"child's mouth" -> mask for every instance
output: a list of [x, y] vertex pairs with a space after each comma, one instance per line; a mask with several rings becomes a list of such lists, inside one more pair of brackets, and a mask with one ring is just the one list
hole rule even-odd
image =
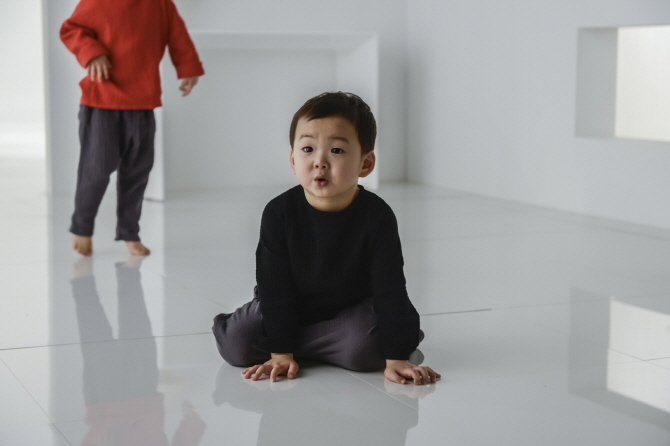
[[315, 180], [318, 186], [323, 186], [327, 185], [328, 181], [327, 179], [321, 178], [320, 178], [315, 179]]

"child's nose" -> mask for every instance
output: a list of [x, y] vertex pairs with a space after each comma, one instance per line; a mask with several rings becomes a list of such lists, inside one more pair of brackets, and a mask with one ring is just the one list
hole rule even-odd
[[327, 168], [328, 166], [328, 164], [324, 156], [316, 156], [314, 164], [315, 168]]

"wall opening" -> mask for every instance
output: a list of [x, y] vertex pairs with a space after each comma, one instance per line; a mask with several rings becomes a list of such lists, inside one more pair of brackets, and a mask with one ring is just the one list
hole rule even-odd
[[578, 39], [576, 118], [576, 136], [637, 139], [670, 142], [670, 45], [670, 25], [657, 26], [646, 26], [580, 29]]

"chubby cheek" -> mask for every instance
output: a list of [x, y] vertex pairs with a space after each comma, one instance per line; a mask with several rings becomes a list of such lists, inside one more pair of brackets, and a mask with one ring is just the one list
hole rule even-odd
[[312, 172], [312, 167], [310, 163], [302, 163], [302, 165], [300, 165], [299, 170], [303, 175], [307, 176], [311, 176]]
[[311, 171], [310, 166], [306, 165], [298, 165], [295, 172], [299, 180], [302, 184], [309, 183], [311, 180]]
[[339, 171], [337, 176], [342, 179], [349, 181], [358, 181], [359, 166], [352, 162], [350, 165], [339, 166]]
[[309, 171], [309, 165], [304, 162], [299, 161], [301, 160], [295, 160], [293, 167], [294, 168], [294, 172], [298, 175], [303, 175], [307, 172]]

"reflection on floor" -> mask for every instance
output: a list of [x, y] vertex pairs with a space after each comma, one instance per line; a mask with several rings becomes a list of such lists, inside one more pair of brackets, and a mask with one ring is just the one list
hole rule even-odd
[[475, 445], [669, 445], [670, 433], [670, 232], [442, 189], [402, 184], [384, 185], [378, 193], [395, 209], [400, 225], [410, 295], [422, 316], [424, 362], [443, 374], [442, 382], [425, 387], [401, 386], [385, 381], [380, 373], [353, 373], [323, 365], [305, 366], [296, 381], [243, 381], [238, 369], [222, 364], [209, 331], [214, 314], [231, 311], [251, 298], [254, 282], [254, 253], [262, 207], [283, 188], [194, 193], [175, 196], [165, 203], [146, 202], [142, 224], [143, 239], [154, 253], [144, 260], [128, 257], [122, 244], [113, 242], [114, 196], [106, 197], [97, 222], [93, 259], [82, 259], [70, 251], [67, 228], [72, 199], [47, 200], [42, 185], [25, 179], [39, 177], [36, 162], [0, 160], [0, 201], [2, 306], [0, 321], [0, 445], [291, 445], [333, 444], [376, 445], [460, 444]]

